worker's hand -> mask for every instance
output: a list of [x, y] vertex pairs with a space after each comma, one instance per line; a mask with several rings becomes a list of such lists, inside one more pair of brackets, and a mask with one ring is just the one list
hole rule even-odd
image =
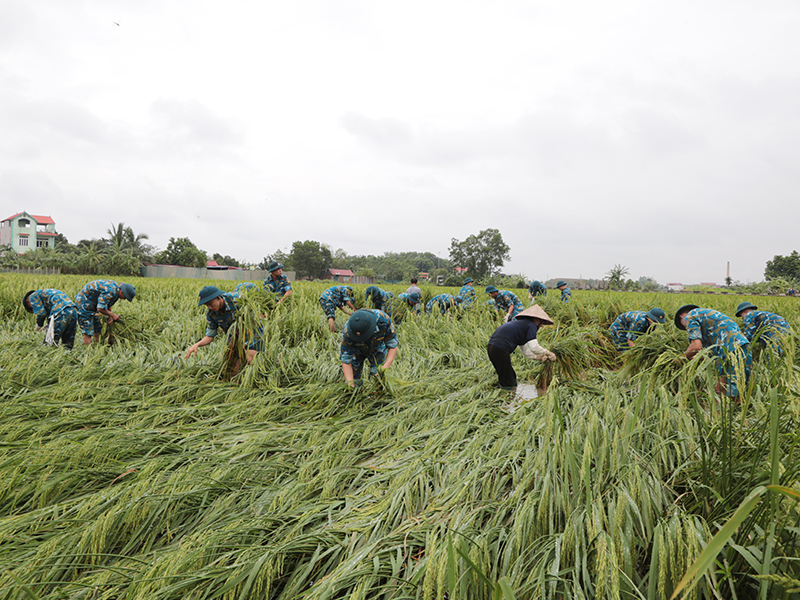
[[555, 362], [557, 359], [556, 355], [551, 351], [547, 350], [546, 351], [546, 360], [550, 361], [551, 362]]
[[506, 324], [509, 320], [510, 315], [507, 312], [504, 317], [504, 321]]
[[184, 359], [186, 359], [193, 355], [196, 356], [198, 351], [199, 346], [197, 344], [193, 344], [188, 350], [184, 357]]

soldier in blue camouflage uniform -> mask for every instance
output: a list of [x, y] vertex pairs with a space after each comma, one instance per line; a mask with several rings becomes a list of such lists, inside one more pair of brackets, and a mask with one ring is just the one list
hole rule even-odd
[[234, 293], [238, 296], [258, 290], [257, 286], [251, 282], [243, 282], [236, 285], [234, 289]]
[[621, 352], [633, 347], [638, 336], [647, 333], [650, 327], [655, 324], [663, 324], [665, 321], [665, 312], [656, 306], [647, 312], [641, 311], [630, 311], [620, 314], [614, 321], [609, 329], [610, 334], [617, 349]]
[[[332, 286], [323, 292], [319, 299], [320, 305], [328, 320], [328, 325], [331, 332], [335, 331], [335, 313], [337, 308], [349, 315], [355, 310], [352, 301], [353, 288], [350, 286]], [[345, 306], [349, 307], [349, 311], [345, 309]]]
[[758, 307], [748, 302], [742, 302], [737, 306], [736, 316], [742, 318], [744, 323], [743, 334], [751, 343], [755, 339], [761, 348], [769, 347], [772, 352], [779, 356], [783, 355], [783, 347], [780, 338], [791, 330], [789, 324], [782, 316], [766, 311], [759, 311]]
[[477, 299], [476, 292], [474, 288], [474, 283], [472, 278], [468, 277], [464, 279], [463, 284], [458, 293], [458, 296], [462, 298], [462, 307], [467, 308], [472, 306]]
[[367, 287], [365, 291], [365, 301], [369, 302], [371, 299], [372, 307], [375, 309], [384, 311], [391, 316], [391, 310], [392, 304], [395, 299], [394, 293], [390, 291], [386, 291], [373, 285]]
[[[199, 294], [198, 306], [207, 305], [206, 322], [206, 329], [204, 337], [189, 348], [184, 358], [188, 358], [192, 355], [196, 356], [199, 348], [208, 345], [214, 341], [220, 328], [226, 334], [234, 322], [237, 309], [237, 301], [240, 297], [235, 293], [223, 292], [214, 286], [207, 286], [202, 288]], [[247, 363], [251, 364], [258, 351], [263, 349], [262, 331], [260, 327], [254, 334], [252, 338], [245, 339], [245, 344], [247, 348]]]
[[729, 397], [738, 399], [741, 389], [749, 379], [752, 363], [752, 358], [749, 342], [735, 322], [721, 312], [711, 309], [700, 308], [695, 305], [684, 305], [676, 312], [674, 321], [678, 329], [688, 330], [690, 343], [684, 355], [687, 359], [692, 359], [703, 347], [709, 347], [716, 358], [716, 365], [720, 378], [716, 388], [717, 393], [725, 392]]
[[125, 283], [120, 284], [112, 280], [95, 280], [85, 285], [75, 298], [78, 314], [78, 323], [83, 334], [85, 345], [98, 341], [102, 328], [101, 320], [95, 313], [99, 313], [108, 316], [108, 323], [111, 324], [119, 320], [120, 316], [110, 310], [117, 300], [123, 298], [130, 302], [135, 296], [136, 291], [133, 285]]
[[348, 385], [352, 387], [356, 385], [356, 381], [360, 382], [365, 359], [370, 363], [370, 374], [375, 375], [380, 367], [387, 370], [392, 364], [396, 356], [398, 342], [396, 333], [390, 317], [384, 312], [374, 309], [361, 309], [354, 312], [345, 325], [340, 350], [340, 359], [342, 363], [342, 370]]
[[505, 290], [499, 290], [494, 286], [491, 285], [486, 287], [485, 292], [491, 296], [494, 301], [496, 310], [500, 312], [505, 313], [503, 321], [507, 322], [511, 320], [525, 308], [519, 298], [512, 292]]
[[292, 292], [292, 287], [287, 277], [281, 273], [284, 266], [276, 261], [269, 263], [268, 270], [271, 276], [264, 280], [263, 287], [273, 293], [278, 304], [289, 297]]
[[431, 313], [434, 306], [438, 306], [440, 312], [443, 316], [450, 308], [455, 308], [460, 306], [462, 300], [460, 296], [454, 296], [446, 293], [434, 296], [426, 305], [426, 313]]
[[[61, 342], [69, 349], [73, 348], [77, 325], [77, 308], [67, 294], [59, 290], [53, 289], [40, 289], [27, 292], [23, 300], [23, 305], [27, 312], [32, 313], [36, 315], [37, 328], [48, 327], [50, 318], [53, 318], [53, 345]], [[44, 342], [47, 343], [47, 335]]]
[[539, 280], [533, 280], [529, 285], [529, 297], [532, 301], [538, 296], [547, 296], [547, 289]]
[[560, 281], [556, 285], [557, 289], [561, 290], [561, 298], [560, 296], [561, 301], [566, 303], [570, 302], [572, 296], [571, 291], [567, 286], [566, 282]]
[[416, 315], [420, 314], [421, 296], [419, 293], [414, 292], [410, 293], [402, 293], [397, 296], [396, 303], [393, 307], [392, 317], [397, 326], [401, 323], [406, 312], [410, 310]]

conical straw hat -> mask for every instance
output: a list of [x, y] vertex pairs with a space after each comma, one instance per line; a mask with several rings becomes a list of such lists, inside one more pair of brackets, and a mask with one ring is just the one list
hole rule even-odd
[[538, 304], [535, 304], [517, 314], [516, 317], [533, 317], [537, 318], [541, 320], [546, 324], [553, 324], [552, 320], [546, 313]]

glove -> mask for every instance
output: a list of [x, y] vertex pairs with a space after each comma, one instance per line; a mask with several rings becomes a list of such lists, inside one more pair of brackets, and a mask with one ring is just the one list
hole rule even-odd
[[507, 312], [504, 317], [504, 322], [508, 323], [507, 322], [509, 321], [509, 315]]
[[551, 362], [555, 362], [557, 359], [556, 355], [551, 351], [547, 350], [545, 350], [546, 354], [546, 358]]
[[554, 360], [555, 355], [550, 352], [539, 345], [538, 340], [534, 339], [519, 347], [526, 358], [542, 361], [548, 360], [548, 354], [552, 355]]

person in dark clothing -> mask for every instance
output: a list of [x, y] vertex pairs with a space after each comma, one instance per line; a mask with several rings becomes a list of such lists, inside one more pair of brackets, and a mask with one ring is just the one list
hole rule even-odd
[[517, 314], [516, 319], [500, 326], [491, 336], [487, 346], [487, 352], [490, 360], [497, 373], [500, 387], [504, 390], [513, 390], [517, 384], [516, 373], [513, 368], [510, 355], [519, 345], [524, 356], [535, 360], [546, 361], [555, 361], [556, 357], [553, 353], [545, 349], [538, 344], [537, 337], [538, 327], [545, 325], [550, 325], [554, 323], [539, 305], [534, 305]]

